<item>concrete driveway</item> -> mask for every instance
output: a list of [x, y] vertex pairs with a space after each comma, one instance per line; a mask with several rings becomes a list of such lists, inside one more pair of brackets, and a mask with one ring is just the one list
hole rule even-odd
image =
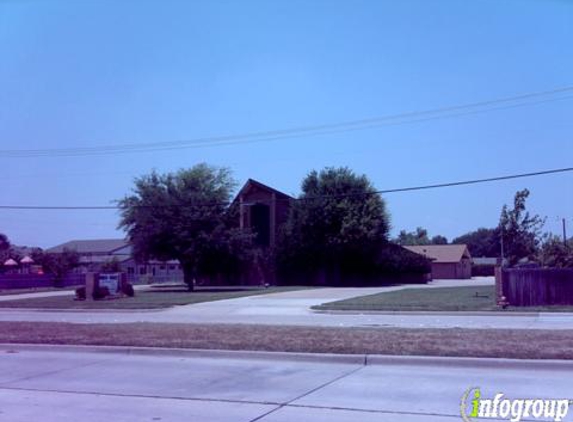
[[98, 353], [94, 348], [57, 348], [0, 346], [0, 422], [56, 422], [67, 421], [98, 422], [102, 421], [131, 422], [159, 421], [164, 422], [293, 422], [373, 422], [377, 421], [440, 422], [460, 420], [461, 397], [469, 387], [480, 387], [484, 399], [500, 392], [511, 398], [541, 398], [554, 399], [573, 398], [572, 362], [554, 362], [469, 359], [409, 358], [349, 356], [264, 354], [168, 351], [155, 353], [138, 351], [128, 354], [119, 350]]
[[0, 321], [48, 321], [82, 323], [119, 323], [142, 322], [175, 323], [225, 323], [318, 326], [359, 327], [451, 328], [455, 327], [476, 328], [547, 329], [573, 329], [573, 314], [557, 313], [519, 315], [487, 313], [483, 314], [442, 314], [438, 313], [424, 314], [326, 314], [313, 312], [309, 307], [328, 302], [360, 296], [409, 288], [426, 288], [430, 289], [466, 285], [493, 285], [493, 279], [485, 277], [471, 280], [438, 280], [424, 286], [414, 285], [370, 288], [326, 288], [279, 293], [181, 306], [159, 311], [64, 311], [0, 310]]

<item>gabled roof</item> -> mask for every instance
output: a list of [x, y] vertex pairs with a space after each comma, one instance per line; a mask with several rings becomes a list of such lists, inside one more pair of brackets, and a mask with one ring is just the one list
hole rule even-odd
[[62, 253], [65, 249], [74, 250], [80, 254], [110, 254], [118, 250], [130, 246], [126, 239], [98, 239], [96, 240], [73, 240], [48, 249], [46, 252], [53, 253]]
[[236, 202], [242, 195], [246, 195], [251, 190], [256, 189], [266, 191], [270, 193], [274, 193], [279, 199], [294, 199], [290, 196], [278, 190], [268, 186], [264, 184], [253, 179], [248, 179], [244, 186], [241, 189], [236, 196], [234, 202]]
[[431, 259], [433, 263], [455, 263], [459, 262], [464, 258], [472, 259], [466, 244], [453, 244], [451, 245], [425, 245], [403, 246], [407, 249], [411, 251], [427, 257]]
[[20, 263], [23, 264], [33, 264], [34, 262], [34, 261], [30, 256], [26, 256], [20, 260]]

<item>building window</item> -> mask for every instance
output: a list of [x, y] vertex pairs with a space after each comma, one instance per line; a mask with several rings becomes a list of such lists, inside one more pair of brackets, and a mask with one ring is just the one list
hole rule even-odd
[[146, 272], [146, 268], [145, 266], [141, 266], [139, 271], [140, 275], [145, 275], [147, 271]]
[[170, 265], [169, 269], [171, 270], [175, 270], [176, 268], [176, 266], [174, 265]]
[[127, 273], [131, 275], [132, 275], [136, 272], [135, 271], [134, 267], [128, 267], [127, 269]]

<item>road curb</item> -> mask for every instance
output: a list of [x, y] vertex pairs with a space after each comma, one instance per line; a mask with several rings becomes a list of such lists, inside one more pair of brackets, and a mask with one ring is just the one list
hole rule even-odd
[[187, 358], [210, 358], [256, 360], [277, 360], [299, 362], [345, 363], [362, 365], [366, 365], [366, 354], [329, 354], [307, 353], [229, 350], [213, 349], [194, 349], [147, 347], [117, 346], [66, 345], [60, 345], [9, 343], [0, 343], [0, 353], [15, 353], [23, 351], [39, 351], [69, 353], [90, 353], [119, 354], [145, 356], [163, 356]]
[[573, 371], [573, 360], [525, 359], [491, 358], [457, 357], [416, 356], [376, 355], [366, 355], [366, 366], [385, 365], [404, 365], [429, 366], [438, 366], [446, 368], [456, 367], [461, 368], [473, 368], [477, 367], [495, 369], [533, 369], [531, 368], [550, 370], [556, 370], [560, 371], [565, 370]]
[[35, 344], [19, 344], [0, 343], [0, 353], [15, 353], [29, 351], [33, 352], [86, 353], [119, 354], [139, 356], [163, 356], [170, 357], [193, 358], [254, 360], [350, 364], [368, 366], [401, 366], [406, 365], [468, 368], [515, 369], [538, 369], [562, 371], [564, 370], [573, 372], [573, 360], [545, 360], [492, 358], [421, 356], [382, 355], [360, 354], [333, 354], [281, 352], [249, 351], [167, 348], [149, 347], [113, 346], [57, 345]]
[[[474, 312], [468, 311], [380, 311], [358, 310], [332, 310], [314, 309], [310, 308], [311, 312], [319, 314], [346, 315], [402, 315], [406, 316], [410, 315], [415, 316], [423, 315], [432, 316], [484, 316], [497, 317], [501, 316], [514, 317], [531, 317], [536, 318], [540, 316], [541, 312], [518, 312], [478, 311]], [[566, 313], [554, 312], [558, 315], [566, 314], [572, 316], [572, 313]]]

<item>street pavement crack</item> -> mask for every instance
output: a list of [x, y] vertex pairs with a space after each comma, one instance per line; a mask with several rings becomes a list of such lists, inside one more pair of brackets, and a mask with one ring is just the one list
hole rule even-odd
[[24, 377], [11, 380], [3, 382], [0, 382], [0, 389], [8, 388], [8, 385], [33, 379], [45, 376], [52, 375], [68, 371], [75, 370], [99, 364], [108, 361], [112, 358], [106, 358], [108, 359], [103, 359], [71, 367], [58, 369], [58, 370], [49, 371], [35, 374]]
[[362, 366], [339, 376], [310, 390], [305, 393], [298, 396], [286, 402], [282, 403], [274, 409], [273, 409], [268, 412], [253, 419], [248, 422], [255, 422], [260, 421], [271, 414], [291, 405], [294, 402], [310, 395], [332, 384], [350, 376], [365, 368], [366, 366], [366, 361]]
[[0, 386], [0, 390], [22, 391], [50, 393], [75, 395], [96, 396], [131, 398], [133, 398], [167, 400], [192, 401], [199, 402], [210, 402], [223, 403], [246, 404], [277, 406], [281, 403], [273, 402], [243, 400], [223, 399], [205, 398], [193, 397], [171, 396], [148, 395], [142, 394], [129, 394], [89, 391], [78, 391], [55, 389], [44, 389], [36, 388], [16, 387]]

